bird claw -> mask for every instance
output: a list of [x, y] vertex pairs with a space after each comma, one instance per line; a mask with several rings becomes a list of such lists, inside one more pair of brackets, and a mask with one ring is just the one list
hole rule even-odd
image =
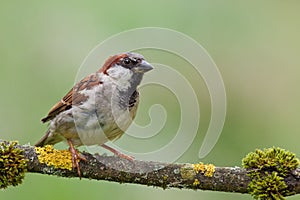
[[106, 149], [110, 151], [116, 155], [121, 158], [123, 158], [127, 160], [132, 161], [135, 159], [133, 156], [131, 156], [124, 154], [117, 150], [111, 147], [106, 145], [107, 144], [102, 144], [101, 146]]
[[68, 139], [69, 149], [70, 153], [71, 151], [72, 157], [72, 165], [73, 171], [76, 167], [78, 175], [81, 180], [81, 173], [79, 164], [80, 160], [87, 161], [87, 159], [75, 149], [71, 141], [69, 140]]
[[121, 158], [123, 158], [130, 161], [133, 161], [135, 158], [132, 156], [127, 155], [120, 152], [119, 152], [114, 155], [116, 155]]

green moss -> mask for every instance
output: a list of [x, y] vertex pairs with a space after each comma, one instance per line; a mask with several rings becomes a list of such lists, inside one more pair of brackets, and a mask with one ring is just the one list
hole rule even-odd
[[299, 164], [299, 159], [296, 158], [295, 154], [280, 148], [278, 148], [272, 147], [274, 148], [269, 148], [262, 150], [258, 149], [254, 152], [249, 153], [243, 160], [243, 167], [247, 169], [254, 169], [265, 170], [276, 171], [282, 175], [284, 175], [288, 172], [294, 169], [296, 169]]
[[14, 186], [18, 185], [18, 184], [22, 183], [23, 178], [24, 178], [27, 167], [27, 161], [24, 157], [23, 154], [23, 150], [16, 148], [17, 142], [0, 142], [0, 188], [5, 188], [11, 185]]
[[251, 188], [251, 193], [254, 197], [256, 199], [285, 199], [284, 197], [287, 193], [287, 186], [284, 181], [284, 178], [279, 176], [277, 172], [273, 172], [270, 174], [267, 172], [265, 172], [265, 175], [253, 180], [249, 185], [250, 190]]
[[250, 194], [256, 199], [283, 199], [289, 193], [288, 188], [284, 181], [284, 179], [290, 171], [296, 169], [299, 165], [299, 159], [292, 153], [283, 149], [273, 147], [262, 150], [258, 149], [254, 152], [249, 153], [242, 161], [243, 167], [248, 170], [248, 175], [251, 179], [251, 182], [248, 187]]

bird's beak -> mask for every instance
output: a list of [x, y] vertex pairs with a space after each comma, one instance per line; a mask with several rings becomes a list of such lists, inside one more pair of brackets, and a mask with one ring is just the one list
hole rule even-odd
[[142, 60], [142, 62], [132, 69], [136, 70], [135, 71], [135, 72], [140, 73], [144, 73], [153, 69], [153, 66], [151, 64], [144, 60]]

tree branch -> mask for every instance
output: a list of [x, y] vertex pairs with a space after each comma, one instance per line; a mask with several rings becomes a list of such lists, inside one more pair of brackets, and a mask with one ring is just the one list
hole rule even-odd
[[[165, 163], [148, 161], [137, 161], [139, 160], [130, 161], [112, 156], [93, 155], [85, 152], [83, 154], [88, 161], [80, 161], [80, 167], [82, 174], [82, 178], [112, 181], [122, 183], [132, 183], [150, 186], [160, 187], [164, 189], [169, 188], [180, 188], [198, 190], [196, 189], [228, 192], [249, 193], [247, 188], [251, 180], [247, 174], [247, 170], [237, 167], [213, 167], [213, 165], [193, 164], [186, 163], [182, 164]], [[27, 159], [27, 172], [46, 174], [67, 177], [78, 177], [77, 171], [75, 170], [62, 169], [40, 163], [35, 147], [27, 145], [16, 145], [16, 148], [22, 149], [24, 157]], [[300, 169], [298, 168], [288, 173], [288, 174], [284, 179], [289, 191], [292, 191], [287, 195], [300, 194]]]

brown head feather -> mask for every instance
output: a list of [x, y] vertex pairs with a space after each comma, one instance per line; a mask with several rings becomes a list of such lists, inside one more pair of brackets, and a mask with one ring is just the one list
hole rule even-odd
[[120, 54], [112, 56], [109, 57], [104, 64], [100, 70], [99, 68], [99, 72], [104, 72], [102, 73], [107, 74], [107, 70], [113, 65], [117, 63], [121, 58], [124, 58], [128, 56], [128, 55], [124, 53], [125, 54]]

